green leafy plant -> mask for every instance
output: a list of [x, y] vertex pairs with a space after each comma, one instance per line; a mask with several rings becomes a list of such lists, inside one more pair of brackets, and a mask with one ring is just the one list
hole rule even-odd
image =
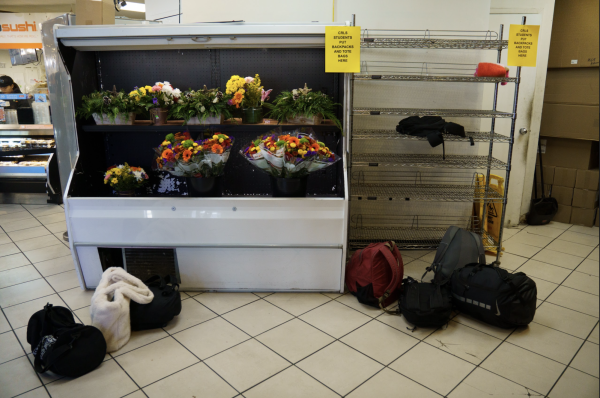
[[338, 128], [342, 129], [341, 123], [337, 118], [335, 114], [335, 107], [341, 105], [333, 102], [332, 98], [320, 92], [314, 92], [305, 84], [304, 88], [295, 89], [291, 91], [284, 91], [276, 97], [272, 104], [267, 103], [263, 104], [271, 110], [266, 116], [278, 120], [278, 122], [282, 122], [300, 115], [307, 117], [322, 115], [323, 118], [332, 120]]
[[127, 114], [131, 112], [138, 113], [142, 110], [141, 109], [135, 100], [124, 93], [124, 91], [97, 91], [82, 97], [82, 102], [76, 113], [77, 117], [86, 119], [90, 117], [94, 114], [106, 114], [113, 123], [119, 114]]
[[172, 105], [169, 115], [171, 119], [182, 119], [187, 123], [191, 118], [196, 117], [201, 121], [209, 117], [214, 117], [219, 115], [223, 115], [225, 119], [229, 119], [233, 117], [230, 111], [230, 106], [227, 102], [233, 96], [224, 94], [218, 89], [208, 89], [205, 85], [204, 88], [198, 91], [190, 90], [180, 97], [178, 101]]

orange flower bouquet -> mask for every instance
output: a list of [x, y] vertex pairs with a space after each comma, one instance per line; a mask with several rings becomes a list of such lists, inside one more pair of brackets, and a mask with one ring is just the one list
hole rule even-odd
[[240, 153], [254, 166], [277, 178], [302, 178], [315, 171], [331, 166], [340, 159], [322, 142], [315, 139], [313, 129], [299, 129], [287, 132], [283, 132], [281, 128], [277, 128], [266, 135], [259, 137]]
[[168, 172], [175, 176], [182, 177], [217, 177], [223, 175], [225, 166], [235, 139], [222, 133], [216, 133], [210, 138], [206, 139], [192, 140], [188, 132], [172, 134], [167, 135], [161, 145], [155, 148], [157, 168]]

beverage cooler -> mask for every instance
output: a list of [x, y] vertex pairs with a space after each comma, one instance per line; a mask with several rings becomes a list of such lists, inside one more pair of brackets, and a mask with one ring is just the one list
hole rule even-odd
[[[144, 26], [67, 26], [54, 19], [44, 25], [45, 54], [56, 64], [49, 74], [50, 92], [61, 93], [62, 101], [52, 104], [57, 144], [61, 151], [59, 163], [70, 244], [82, 288], [95, 289], [105, 268], [116, 266], [142, 278], [154, 274], [176, 274], [184, 290], [227, 291], [343, 291], [348, 215], [347, 136], [331, 121], [309, 126], [266, 119], [264, 123], [250, 124], [222, 120], [210, 125], [182, 125], [182, 121], [172, 120], [163, 125], [154, 125], [140, 117], [130, 125], [96, 125], [91, 118], [84, 120], [74, 116], [83, 96], [98, 90], [124, 90], [128, 93], [136, 87], [166, 81], [182, 89], [201, 89], [204, 85], [224, 90], [231, 75], [248, 76], [259, 74], [266, 88], [272, 88], [271, 99], [286, 90], [307, 86], [327, 94], [338, 104], [337, 117], [347, 131], [350, 105], [350, 78], [349, 74], [325, 73], [325, 24], [265, 24], [233, 23]], [[283, 132], [310, 127], [315, 137], [342, 158], [331, 166], [309, 174], [304, 197], [276, 197], [270, 176], [251, 166], [240, 152], [255, 138], [278, 128]], [[168, 134], [186, 133], [193, 138], [221, 133], [236, 138], [215, 196], [191, 197], [187, 181], [156, 169], [154, 150]], [[144, 168], [151, 177], [142, 195], [119, 197], [103, 180], [108, 167], [126, 163]]]

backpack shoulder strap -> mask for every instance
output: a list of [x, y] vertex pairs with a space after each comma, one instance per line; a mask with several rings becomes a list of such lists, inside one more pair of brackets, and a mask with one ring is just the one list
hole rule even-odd
[[399, 310], [397, 311], [389, 311], [383, 307], [383, 303], [391, 294], [393, 290], [398, 288], [399, 284], [401, 283], [400, 268], [400, 260], [396, 258], [393, 254], [396, 247], [394, 241], [390, 241], [383, 244], [378, 247], [378, 252], [382, 253], [386, 259], [389, 266], [392, 271], [392, 279], [390, 283], [386, 288], [383, 295], [378, 299], [380, 308], [386, 313], [395, 315], [399, 314]]
[[474, 239], [475, 240], [478, 251], [478, 259], [479, 263], [485, 265], [487, 261], [486, 258], [485, 254], [485, 250], [483, 246], [482, 238], [477, 234], [473, 232], [470, 232], [470, 233]]
[[439, 245], [433, 262], [431, 266], [426, 268], [426, 270], [421, 279], [421, 282], [428, 272], [432, 271], [436, 272], [450, 244], [460, 229], [460, 228], [454, 226], [450, 226], [444, 235]]

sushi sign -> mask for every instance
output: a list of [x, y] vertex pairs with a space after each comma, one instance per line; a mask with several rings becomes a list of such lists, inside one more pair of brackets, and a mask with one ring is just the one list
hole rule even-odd
[[508, 46], [508, 66], [522, 66], [535, 67], [536, 65], [538, 41], [540, 25], [512, 25], [511, 23], [510, 28]]
[[41, 22], [45, 21], [61, 14], [57, 13], [0, 13], [0, 49], [42, 48], [41, 32]]

